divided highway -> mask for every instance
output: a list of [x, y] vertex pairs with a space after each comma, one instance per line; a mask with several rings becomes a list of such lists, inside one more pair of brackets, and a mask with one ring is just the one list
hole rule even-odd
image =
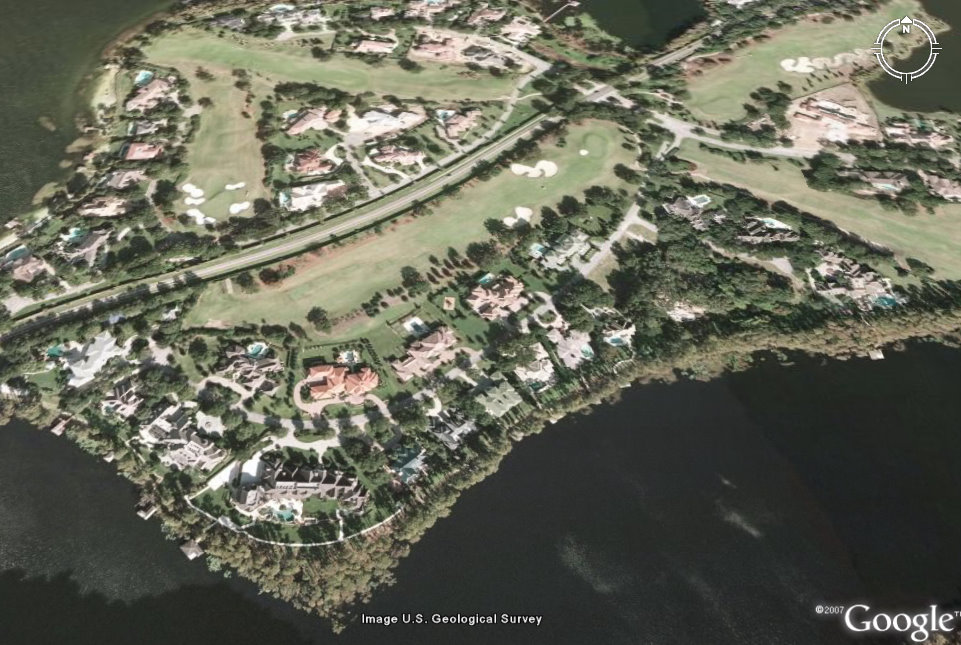
[[[42, 309], [22, 318], [22, 323], [0, 337], [1, 342], [30, 330], [50, 324], [65, 316], [89, 308], [120, 303], [135, 297], [142, 298], [148, 288], [150, 293], [190, 280], [213, 280], [252, 267], [289, 257], [329, 241], [333, 237], [342, 238], [405, 211], [416, 203], [425, 201], [449, 186], [467, 179], [478, 162], [491, 160], [513, 147], [519, 140], [532, 133], [544, 122], [558, 120], [542, 114], [500, 139], [466, 156], [450, 166], [440, 169], [432, 176], [402, 195], [386, 197], [359, 209], [355, 214], [342, 216], [335, 221], [295, 232], [286, 237], [238, 251], [226, 256], [150, 278], [119, 286], [93, 285], [79, 295], [73, 294], [68, 302], [57, 304], [55, 300], [45, 305]], [[126, 293], [137, 288], [136, 295]]]

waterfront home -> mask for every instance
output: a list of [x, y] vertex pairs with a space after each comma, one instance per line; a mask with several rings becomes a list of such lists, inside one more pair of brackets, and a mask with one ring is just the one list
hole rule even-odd
[[135, 161], [152, 160], [157, 158], [162, 155], [164, 148], [162, 144], [135, 142], [126, 146], [124, 155], [124, 159], [130, 161]]
[[926, 145], [935, 149], [950, 145], [954, 142], [954, 138], [936, 130], [921, 130], [906, 122], [896, 121], [883, 128], [885, 134], [891, 141], [914, 146], [919, 145]]
[[502, 417], [512, 409], [523, 403], [523, 398], [506, 380], [500, 373], [494, 373], [489, 376], [493, 383], [475, 396], [475, 400], [484, 408], [486, 413], [496, 419]]
[[429, 418], [431, 432], [450, 450], [456, 450], [462, 442], [464, 437], [477, 431], [477, 424], [461, 412], [457, 410], [445, 409], [438, 415]]
[[541, 34], [541, 27], [526, 17], [520, 16], [514, 18], [511, 22], [501, 28], [500, 35], [513, 44], [519, 46], [524, 45], [532, 39]]
[[379, 386], [379, 375], [368, 367], [362, 367], [353, 371], [346, 366], [324, 364], [310, 367], [306, 381], [311, 397], [315, 400], [326, 400], [331, 399], [355, 402], [362, 402], [364, 396]]
[[125, 107], [126, 111], [136, 111], [145, 112], [157, 106], [163, 101], [170, 99], [175, 100], [175, 77], [169, 77], [167, 78], [155, 78], [144, 86], [138, 89], [133, 97], [126, 102]]
[[504, 275], [486, 284], [481, 284], [474, 288], [466, 300], [467, 304], [473, 311], [486, 320], [491, 321], [502, 319], [520, 310], [530, 302], [523, 294], [524, 285], [521, 281], [509, 275]]
[[477, 27], [490, 23], [498, 22], [506, 16], [507, 10], [503, 8], [492, 8], [485, 4], [483, 7], [471, 14], [467, 21], [467, 24]]
[[406, 485], [412, 485], [422, 475], [426, 473], [427, 469], [425, 457], [427, 453], [418, 445], [415, 444], [398, 452], [392, 461], [390, 468], [392, 472], [396, 475], [400, 482]]
[[303, 517], [303, 502], [313, 498], [318, 498], [336, 501], [340, 508], [355, 512], [360, 510], [367, 501], [368, 494], [357, 479], [344, 473], [317, 466], [295, 465], [287, 462], [267, 460], [263, 464], [263, 470], [253, 482], [234, 484], [233, 499], [241, 511], [266, 519], [279, 519], [285, 521], [294, 521]]
[[291, 188], [288, 195], [283, 195], [280, 201], [285, 204], [287, 209], [293, 212], [299, 212], [322, 206], [327, 199], [343, 197], [347, 192], [348, 188], [344, 181], [336, 180], [337, 181], [320, 182]]
[[594, 358], [594, 352], [591, 346], [589, 333], [571, 328], [565, 324], [548, 330], [547, 337], [554, 345], [556, 354], [563, 365], [570, 369], [576, 369], [584, 362]]
[[536, 343], [533, 347], [535, 359], [529, 363], [515, 368], [514, 373], [520, 381], [536, 392], [545, 389], [555, 382], [555, 368], [545, 347], [540, 343]]
[[197, 405], [194, 401], [169, 405], [152, 421], [141, 428], [139, 435], [142, 442], [160, 451], [159, 458], [162, 464], [176, 470], [183, 470], [193, 468], [208, 472], [214, 468], [226, 457], [226, 453], [217, 447], [208, 439], [201, 435], [193, 423], [193, 418]]
[[427, 336], [414, 342], [407, 350], [405, 357], [392, 363], [392, 366], [401, 382], [407, 382], [414, 378], [423, 378], [431, 373], [443, 364], [452, 361], [456, 356], [454, 349], [457, 343], [457, 338], [449, 327], [444, 326], [439, 328]]
[[67, 384], [72, 387], [81, 387], [91, 382], [107, 363], [110, 359], [124, 356], [124, 349], [118, 346], [113, 336], [106, 330], [81, 346], [73, 342], [73, 348], [64, 353], [62, 357], [68, 370], [72, 374]]
[[602, 325], [601, 337], [604, 342], [613, 347], [631, 347], [633, 338], [636, 332], [636, 327], [629, 319], [620, 312], [610, 307], [585, 308], [586, 311]]

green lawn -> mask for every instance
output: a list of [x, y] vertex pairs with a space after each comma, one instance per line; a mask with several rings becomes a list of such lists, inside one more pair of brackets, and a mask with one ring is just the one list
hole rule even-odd
[[[551, 178], [533, 179], [515, 175], [506, 169], [490, 181], [477, 183], [433, 206], [434, 214], [407, 221], [391, 223], [382, 233], [332, 250], [279, 286], [248, 296], [237, 291], [230, 296], [218, 285], [206, 289], [187, 321], [196, 326], [212, 319], [231, 323], [268, 321], [283, 323], [293, 321], [303, 324], [308, 310], [315, 306], [325, 307], [333, 318], [347, 313], [379, 291], [398, 286], [401, 266], [411, 265], [426, 273], [430, 256], [444, 257], [451, 246], [463, 251], [467, 244], [487, 237], [485, 220], [513, 215], [514, 206], [527, 206], [537, 211], [544, 206], [553, 206], [565, 195], [579, 196], [582, 191], [594, 184], [622, 186], [611, 170], [618, 163], [631, 164], [633, 154], [620, 146], [624, 138], [615, 125], [609, 122], [590, 121], [570, 127], [564, 148], [551, 144], [534, 155], [532, 162], [542, 159], [551, 160], [559, 165], [559, 173]], [[581, 149], [590, 151], [585, 157], [579, 154]]]
[[336, 55], [323, 62], [313, 58], [308, 47], [292, 42], [267, 41], [235, 35], [218, 36], [203, 30], [186, 28], [179, 31], [161, 36], [145, 48], [147, 59], [152, 63], [174, 67], [182, 71], [191, 70], [198, 66], [228, 70], [242, 68], [275, 82], [313, 82], [355, 93], [370, 91], [385, 95], [443, 101], [460, 99], [489, 100], [508, 95], [514, 86], [515, 78], [508, 76], [497, 78], [486, 72], [472, 72], [461, 66], [424, 63], [422, 70], [415, 72], [406, 71], [390, 60], [374, 66], [357, 59]]
[[697, 174], [718, 182], [745, 187], [761, 197], [772, 201], [782, 200], [824, 219], [832, 221], [842, 228], [888, 248], [900, 255], [918, 258], [936, 269], [940, 277], [952, 279], [961, 278], [961, 204], [944, 204], [935, 215], [919, 214], [911, 216], [895, 211], [884, 210], [872, 201], [840, 193], [816, 191], [808, 187], [799, 168], [785, 161], [777, 160], [744, 164], [725, 156], [702, 150], [694, 142], [684, 142], [678, 156], [698, 164]]
[[[242, 115], [246, 94], [234, 86], [235, 79], [226, 72], [218, 72], [211, 82], [190, 77], [192, 92], [195, 100], [206, 97], [213, 101], [212, 105], [203, 109], [200, 115], [200, 125], [193, 140], [188, 146], [187, 162], [191, 170], [184, 179], [204, 190], [206, 202], [197, 208], [214, 219], [225, 220], [230, 217], [229, 208], [232, 203], [251, 202], [258, 198], [270, 198], [263, 184], [264, 166], [260, 149], [262, 144], [256, 137], [256, 114], [252, 108], [249, 118]], [[244, 189], [227, 191], [226, 184], [246, 183]], [[243, 217], [252, 215], [252, 208], [242, 212]], [[184, 209], [189, 207], [178, 201]]]
[[850, 21], [836, 20], [830, 24], [816, 23], [805, 20], [773, 33], [770, 39], [735, 51], [733, 61], [708, 70], [689, 82], [691, 97], [686, 103], [695, 115], [710, 120], [725, 121], [744, 117], [743, 104], [749, 100], [749, 94], [758, 88], [764, 86], [775, 89], [779, 80], [793, 85], [795, 97], [838, 84], [842, 81], [828, 71], [821, 71], [810, 75], [783, 71], [780, 64], [783, 59], [833, 57], [838, 54], [871, 49], [883, 24], [894, 18], [920, 14], [922, 10], [918, 0], [893, 0], [878, 12], [865, 14]]

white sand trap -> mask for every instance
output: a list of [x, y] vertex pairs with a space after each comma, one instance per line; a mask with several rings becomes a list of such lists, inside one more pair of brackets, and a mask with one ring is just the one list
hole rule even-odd
[[527, 207], [519, 206], [514, 208], [515, 214], [518, 219], [522, 219], [528, 222], [533, 214], [533, 210]]
[[589, 155], [589, 151], [585, 149], [581, 149], [580, 148], [579, 153], [581, 156], [585, 156]]
[[198, 187], [191, 183], [185, 183], [182, 187], [183, 192], [196, 199], [204, 196], [204, 191]]
[[229, 211], [231, 215], [236, 215], [245, 211], [250, 208], [251, 205], [249, 201], [244, 201], [246, 202], [230, 204]]
[[244, 188], [247, 184], [244, 182], [238, 182], [240, 183], [228, 184], [224, 188], [229, 191], [232, 191]]
[[207, 216], [201, 211], [195, 208], [187, 210], [186, 214], [194, 219], [197, 224], [198, 225], [202, 226], [209, 223], [215, 223], [214, 219]]
[[513, 217], [507, 216], [509, 217], [502, 218], [504, 223], [508, 228], [512, 228], [517, 224], [518, 220]]
[[838, 54], [831, 58], [823, 57], [810, 58], [806, 57], [800, 57], [796, 59], [785, 59], [780, 62], [780, 66], [784, 71], [803, 74], [810, 74], [820, 70], [833, 69], [857, 62], [863, 62], [869, 60], [871, 52], [861, 49], [857, 49], [852, 52]]
[[206, 199], [202, 197], [201, 198], [185, 197], [184, 202], [188, 205], [193, 206], [197, 206], [205, 203]]
[[515, 175], [525, 176], [529, 178], [552, 177], [556, 175], [558, 171], [558, 167], [556, 163], [545, 160], [540, 160], [532, 167], [517, 163], [511, 164], [510, 169]]

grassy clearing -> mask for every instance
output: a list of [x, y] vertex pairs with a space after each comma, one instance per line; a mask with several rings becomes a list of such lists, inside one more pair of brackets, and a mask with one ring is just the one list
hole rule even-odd
[[199, 65], [224, 69], [243, 68], [276, 82], [313, 82], [355, 93], [369, 91], [384, 95], [444, 101], [461, 99], [490, 100], [509, 95], [516, 80], [510, 76], [496, 78], [485, 72], [472, 72], [461, 66], [425, 64], [420, 72], [404, 71], [392, 61], [373, 66], [359, 60], [336, 55], [322, 62], [312, 57], [309, 48], [290, 42], [264, 41], [237, 35], [219, 36], [203, 30], [187, 28], [158, 38], [144, 49], [149, 61], [156, 64], [191, 70]]
[[893, 18], [922, 13], [921, 4], [916, 0], [893, 0], [879, 12], [867, 13], [850, 21], [836, 20], [829, 25], [805, 20], [776, 32], [770, 39], [735, 52], [733, 61], [708, 70], [700, 76], [691, 79], [689, 86], [691, 97], [686, 103], [697, 116], [712, 120], [725, 121], [744, 117], [743, 104], [747, 101], [750, 93], [762, 86], [775, 88], [779, 80], [793, 85], [795, 97], [839, 84], [840, 80], [827, 70], [808, 75], [783, 71], [780, 64], [783, 59], [806, 57], [833, 57], [838, 54], [852, 52], [856, 49], [867, 50], [872, 46], [882, 25]]
[[[526, 206], [535, 210], [556, 204], [564, 195], [577, 195], [592, 185], [623, 186], [611, 171], [615, 164], [632, 162], [632, 153], [620, 147], [624, 138], [616, 126], [607, 122], [589, 121], [569, 128], [565, 147], [549, 144], [531, 160], [547, 159], [559, 164], [559, 173], [552, 178], [534, 179], [514, 175], [506, 169], [490, 181], [477, 183], [435, 206], [432, 215], [392, 223], [383, 233], [329, 251], [303, 268], [279, 287], [264, 290], [254, 295], [228, 294], [218, 286], [206, 290], [187, 321], [198, 326], [211, 319], [231, 323], [268, 321], [282, 323], [294, 321], [302, 325], [307, 312], [316, 305], [325, 308], [334, 317], [346, 314], [376, 293], [399, 285], [401, 266], [410, 265], [427, 272], [430, 256], [445, 257], [450, 246], [463, 251], [467, 244], [487, 237], [485, 220], [512, 215], [515, 206]], [[581, 148], [590, 151], [585, 157], [579, 154]]]
[[[270, 197], [263, 184], [263, 159], [260, 151], [261, 143], [256, 137], [256, 119], [254, 115], [244, 116], [245, 93], [233, 85], [234, 77], [219, 72], [212, 81], [191, 79], [195, 99], [210, 98], [214, 104], [200, 112], [200, 125], [194, 139], [188, 148], [189, 181], [205, 191], [206, 202], [199, 207], [205, 214], [219, 220], [225, 220], [230, 216], [228, 208], [234, 203]], [[247, 184], [242, 190], [226, 191], [225, 185], [241, 182]], [[248, 210], [242, 214], [249, 217], [253, 210]]]
[[936, 269], [940, 277], [956, 279], [961, 277], [961, 207], [957, 204], [945, 204], [934, 215], [922, 214], [909, 216], [896, 211], [884, 210], [870, 200], [839, 193], [817, 191], [808, 187], [799, 168], [783, 160], [773, 160], [745, 165], [727, 157], [702, 150], [693, 142], [684, 142], [678, 156], [698, 164], [698, 174], [715, 181], [745, 187], [761, 197], [773, 201], [782, 200], [824, 219], [832, 221], [840, 227], [873, 242], [886, 246], [899, 255], [918, 258]]

